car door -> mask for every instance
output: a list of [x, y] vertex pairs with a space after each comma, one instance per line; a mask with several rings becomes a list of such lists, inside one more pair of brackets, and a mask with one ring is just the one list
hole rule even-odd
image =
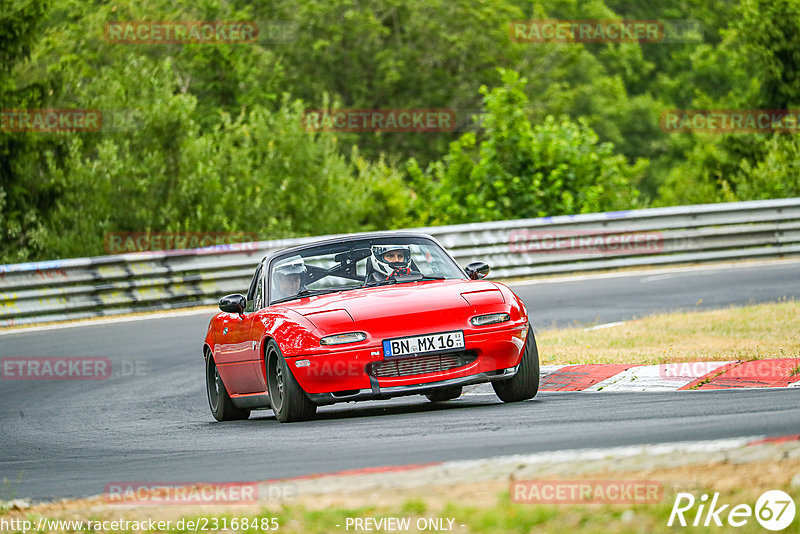
[[256, 353], [254, 341], [251, 337], [251, 329], [257, 308], [263, 301], [263, 287], [260, 264], [252, 281], [247, 297], [247, 305], [243, 314], [229, 314], [222, 320], [222, 330], [220, 338], [219, 351], [215, 356], [218, 370], [231, 395], [252, 393], [264, 391], [262, 383], [258, 378], [254, 368], [254, 361]]
[[[266, 305], [265, 273], [266, 269], [260, 275], [255, 288], [253, 296], [252, 311], [248, 327], [249, 335], [248, 337], [251, 341], [251, 349], [249, 354], [252, 366], [250, 375], [248, 377], [247, 385], [249, 392], [254, 392], [265, 393], [267, 389], [264, 374], [263, 349], [260, 344], [263, 331], [263, 326], [259, 320], [259, 313]], [[248, 306], [251, 306], [249, 299]]]

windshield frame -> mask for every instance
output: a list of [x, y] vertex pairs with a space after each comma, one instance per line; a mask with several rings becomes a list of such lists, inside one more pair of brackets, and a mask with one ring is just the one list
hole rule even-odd
[[[331, 287], [329, 291], [320, 290], [316, 291], [312, 289], [308, 295], [300, 294], [273, 300], [272, 275], [274, 267], [280, 262], [289, 258], [319, 247], [334, 247], [338, 245], [345, 249], [352, 249], [358, 247], [357, 243], [362, 242], [366, 246], [396, 239], [409, 241], [413, 244], [423, 244], [434, 247], [440, 250], [444, 259], [449, 262], [453, 269], [459, 273], [458, 277], [452, 276], [443, 279], [469, 279], [465, 272], [445, 247], [430, 235], [419, 233], [375, 233], [377, 234], [357, 235], [350, 237], [319, 241], [279, 251], [270, 257], [265, 258], [265, 268], [262, 272], [266, 294], [267, 307], [288, 302], [309, 296], [373, 287], [384, 287], [380, 285], [357, 285], [349, 287]], [[425, 277], [421, 281], [432, 279]]]

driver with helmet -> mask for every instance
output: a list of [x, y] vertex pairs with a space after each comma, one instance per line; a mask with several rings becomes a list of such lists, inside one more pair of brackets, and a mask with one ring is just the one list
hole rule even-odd
[[302, 257], [296, 256], [275, 268], [273, 274], [273, 290], [275, 294], [274, 300], [289, 297], [298, 294], [302, 286], [303, 276], [306, 272], [306, 268]]
[[411, 261], [411, 250], [409, 246], [397, 244], [388, 244], [386, 245], [372, 245], [371, 250], [370, 263], [372, 268], [372, 272], [367, 278], [366, 283], [372, 283], [387, 280], [394, 277], [411, 273], [410, 265]]

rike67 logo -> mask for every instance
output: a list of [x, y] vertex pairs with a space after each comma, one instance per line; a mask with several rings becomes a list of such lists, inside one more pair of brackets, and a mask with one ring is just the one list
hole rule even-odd
[[709, 494], [703, 494], [698, 500], [690, 493], [678, 493], [668, 520], [667, 526], [679, 525], [684, 527], [689, 526], [741, 527], [747, 524], [755, 517], [756, 521], [764, 528], [771, 531], [780, 531], [788, 527], [795, 518], [796, 506], [791, 496], [781, 490], [771, 490], [762, 494], [756, 502], [754, 510], [749, 504], [741, 504], [735, 505], [719, 503], [719, 493], [714, 493], [709, 502]]

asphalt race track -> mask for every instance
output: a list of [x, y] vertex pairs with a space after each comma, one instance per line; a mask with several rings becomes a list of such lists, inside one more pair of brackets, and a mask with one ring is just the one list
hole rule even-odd
[[[389, 401], [339, 405], [320, 409], [315, 421], [281, 426], [268, 411], [255, 412], [248, 422], [214, 423], [207, 405], [200, 348], [210, 313], [80, 326], [0, 335], [0, 356], [94, 356], [112, 359], [112, 378], [94, 381], [0, 381], [0, 477], [6, 481], [0, 491], [0, 499], [23, 498], [42, 500], [102, 494], [105, 484], [116, 481], [174, 482], [263, 480], [365, 467], [479, 458], [518, 453], [747, 436], [795, 434], [800, 426], [800, 389], [701, 391], [653, 393], [541, 393], [534, 401], [504, 406], [494, 395], [470, 396], [436, 407], [420, 396]], [[625, 320], [659, 311], [700, 309], [800, 297], [800, 262], [776, 262], [735, 266], [608, 275], [512, 286], [525, 301], [537, 329], [553, 325], [594, 324]]]

